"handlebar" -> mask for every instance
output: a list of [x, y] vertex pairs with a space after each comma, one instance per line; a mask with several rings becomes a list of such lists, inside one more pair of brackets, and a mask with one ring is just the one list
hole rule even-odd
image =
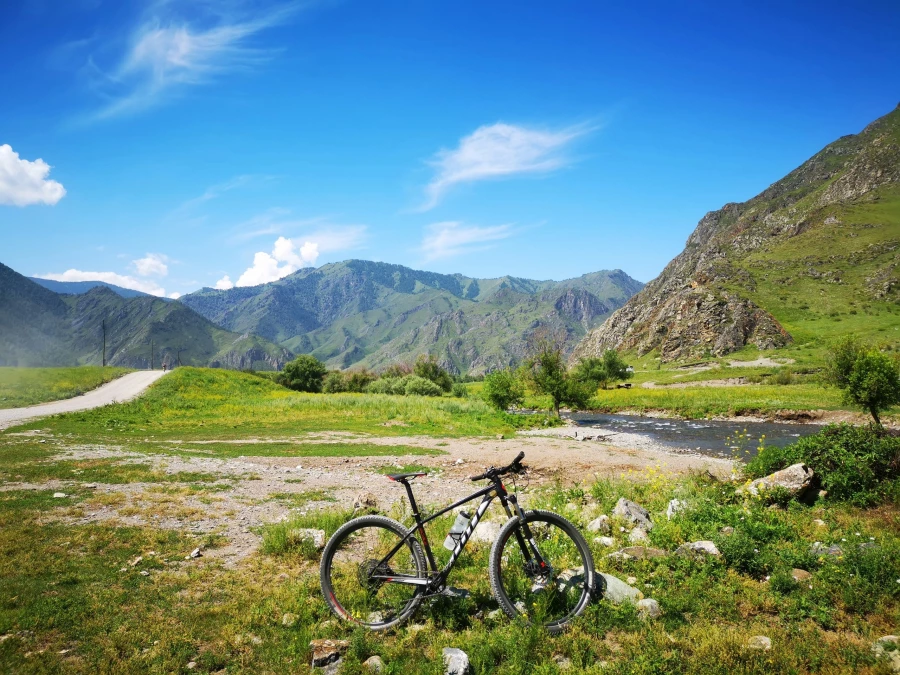
[[520, 463], [526, 454], [522, 450], [509, 465], [500, 468], [490, 467], [484, 473], [470, 477], [470, 481], [477, 481], [485, 479], [493, 479], [503, 475], [512, 471], [519, 472], [522, 468]]

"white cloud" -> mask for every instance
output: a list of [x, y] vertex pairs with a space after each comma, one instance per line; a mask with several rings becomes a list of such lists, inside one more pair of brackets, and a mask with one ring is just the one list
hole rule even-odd
[[112, 272], [101, 272], [83, 271], [75, 269], [70, 269], [60, 274], [44, 274], [34, 275], [40, 278], [69, 282], [80, 281], [99, 281], [161, 297], [166, 297], [166, 291], [155, 282], [149, 280], [137, 279], [133, 277]]
[[67, 193], [61, 183], [48, 179], [51, 167], [41, 159], [30, 161], [20, 158], [9, 144], [0, 145], [0, 204], [24, 207], [28, 205], [41, 203], [54, 206]]
[[[271, 252], [257, 252], [254, 256], [253, 265], [240, 276], [234, 285], [239, 286], [253, 286], [277, 280], [290, 274], [301, 268], [315, 265], [320, 255], [324, 253], [355, 248], [365, 239], [367, 227], [363, 226], [335, 226], [321, 229], [303, 237], [292, 239], [282, 236], [276, 240]], [[231, 282], [226, 275], [220, 282]]]
[[180, 298], [182, 294], [178, 292], [173, 292], [167, 295], [171, 299], [176, 299]]
[[146, 277], [149, 276], [156, 276], [163, 277], [168, 274], [168, 268], [167, 264], [168, 260], [167, 256], [160, 254], [148, 253], [145, 257], [132, 261], [138, 275]]
[[468, 226], [458, 222], [449, 221], [432, 224], [427, 229], [421, 245], [421, 249], [425, 255], [427, 260], [449, 257], [490, 247], [490, 243], [507, 238], [514, 233], [512, 226], [508, 224], [488, 227]]
[[420, 210], [428, 210], [434, 207], [451, 187], [457, 184], [520, 174], [549, 172], [561, 168], [571, 161], [563, 152], [564, 148], [575, 139], [589, 132], [591, 128], [580, 125], [556, 131], [545, 131], [501, 123], [479, 127], [470, 135], [462, 138], [457, 149], [439, 151], [432, 164], [437, 170], [436, 175], [426, 188], [427, 201]]
[[228, 290], [234, 287], [234, 283], [230, 279], [229, 275], [225, 275], [225, 276], [218, 280], [215, 284], [214, 288], [220, 290]]
[[91, 61], [95, 71], [94, 86], [110, 103], [93, 115], [98, 119], [140, 111], [162, 102], [186, 88], [209, 83], [227, 73], [252, 68], [270, 57], [271, 51], [252, 46], [252, 38], [264, 30], [284, 23], [299, 6], [296, 1], [265, 9], [247, 3], [191, 4], [192, 9], [202, 11], [188, 20], [173, 13], [173, 9], [182, 3], [161, 2], [155, 4], [129, 38], [126, 51], [108, 72], [104, 72]]

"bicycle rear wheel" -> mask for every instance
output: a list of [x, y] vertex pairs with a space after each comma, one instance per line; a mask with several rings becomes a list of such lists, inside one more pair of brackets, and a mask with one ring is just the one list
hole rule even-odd
[[493, 594], [500, 606], [510, 618], [522, 616], [531, 622], [539, 623], [554, 633], [562, 631], [567, 624], [582, 613], [590, 602], [595, 575], [592, 555], [583, 537], [573, 524], [559, 515], [545, 511], [529, 511], [523, 515], [533, 538], [528, 541], [518, 516], [509, 520], [501, 530], [491, 551], [489, 571]]
[[[424, 586], [399, 583], [390, 580], [399, 577], [427, 579], [427, 567], [420, 544], [414, 536], [400, 544], [407, 531], [401, 523], [385, 517], [372, 515], [355, 519], [342, 526], [331, 538], [324, 549], [320, 566], [320, 582], [325, 601], [337, 616], [375, 630], [382, 630], [398, 624], [407, 619], [419, 605]], [[398, 550], [388, 557], [397, 546]]]

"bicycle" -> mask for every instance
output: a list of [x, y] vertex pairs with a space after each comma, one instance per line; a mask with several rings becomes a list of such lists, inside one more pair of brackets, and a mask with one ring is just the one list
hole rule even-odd
[[[446, 581], [477, 525], [493, 500], [498, 497], [509, 518], [494, 541], [489, 558], [489, 574], [493, 596], [507, 616], [541, 624], [556, 634], [587, 608], [595, 588], [595, 574], [592, 555], [582, 535], [572, 523], [555, 513], [541, 510], [522, 511], [516, 495], [508, 492], [501, 479], [504, 475], [523, 473], [523, 451], [511, 463], [501, 468], [490, 467], [481, 474], [469, 478], [473, 481], [490, 480], [491, 484], [423, 519], [416, 502], [409, 480], [428, 474], [421, 472], [387, 475], [389, 479], [401, 483], [406, 489], [415, 524], [409, 528], [395, 520], [379, 515], [366, 515], [347, 522], [332, 535], [323, 552], [320, 568], [321, 589], [327, 604], [338, 617], [373, 630], [385, 630], [406, 621], [427, 597], [457, 597], [460, 592], [447, 586]], [[423, 526], [446, 513], [481, 496], [482, 500], [464, 531], [454, 537], [455, 544], [448, 563], [439, 570]]]

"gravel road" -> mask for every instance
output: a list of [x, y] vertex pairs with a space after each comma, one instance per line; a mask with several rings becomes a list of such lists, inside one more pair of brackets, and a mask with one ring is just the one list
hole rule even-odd
[[80, 411], [129, 400], [139, 395], [158, 379], [167, 373], [166, 371], [156, 370], [152, 371], [140, 371], [127, 374], [83, 395], [67, 399], [28, 407], [8, 409], [0, 409], [0, 429], [4, 429], [29, 419], [61, 413]]

